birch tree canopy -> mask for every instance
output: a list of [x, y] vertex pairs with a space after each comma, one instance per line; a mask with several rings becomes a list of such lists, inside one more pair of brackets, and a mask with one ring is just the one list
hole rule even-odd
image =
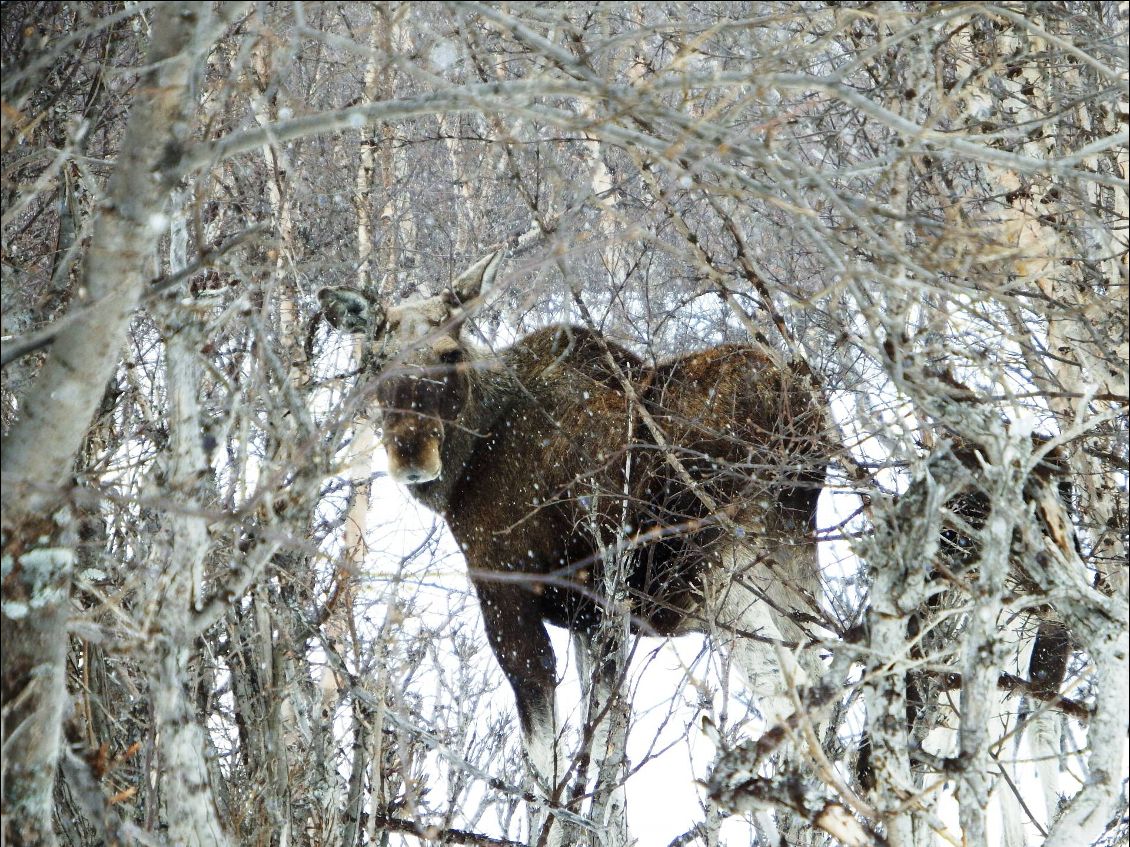
[[[898, 845], [1118, 845], [1130, 840], [1128, 537], [1130, 358], [1127, 3], [614, 3], [5, 2], [1, 27], [2, 258], [2, 833], [11, 845], [539, 845]], [[446, 525], [389, 475], [376, 349], [331, 312], [324, 292], [349, 289], [386, 315], [407, 299], [436, 297], [485, 380], [523, 336], [559, 323], [604, 345], [611, 389], [626, 405], [624, 456], [643, 450], [697, 498], [693, 521], [624, 527], [600, 557], [642, 544], [704, 538], [703, 561], [725, 549], [763, 566], [767, 581], [739, 586], [784, 625], [777, 634], [712, 620], [668, 639], [631, 618], [631, 596], [605, 591], [616, 625], [571, 635], [553, 627], [560, 784], [548, 793], [523, 746], [515, 700], [491, 648], [465, 556]], [[814, 537], [820, 584], [786, 586], [775, 514], [743, 525], [690, 474], [698, 466], [771, 491], [769, 449], [742, 428], [747, 462], [691, 450], [674, 432], [706, 426], [693, 412], [650, 403], [655, 377], [687, 354], [736, 344], [771, 371], [804, 373], [829, 420]], [[717, 645], [725, 641], [761, 645], [785, 681], [769, 699]], [[631, 467], [621, 488], [569, 493], [606, 503], [631, 503]], [[495, 284], [468, 294], [466, 270], [488, 266]]]

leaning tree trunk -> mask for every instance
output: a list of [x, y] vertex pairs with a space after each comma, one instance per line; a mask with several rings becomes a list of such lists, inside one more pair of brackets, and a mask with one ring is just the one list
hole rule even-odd
[[83, 281], [86, 299], [73, 307], [78, 314], [55, 337], [51, 352], [10, 433], [3, 441], [3, 547], [4, 551], [2, 696], [5, 772], [3, 799], [6, 838], [13, 844], [54, 844], [52, 791], [60, 747], [60, 729], [65, 700], [65, 664], [71, 563], [74, 555], [69, 500], [73, 460], [119, 358], [129, 322], [143, 294], [145, 274], [165, 225], [164, 206], [179, 175], [181, 153], [187, 144], [194, 99], [192, 76], [224, 24], [238, 14], [242, 4], [225, 5], [214, 20], [207, 5], [170, 3], [155, 8], [152, 45], [104, 203], [98, 211]]

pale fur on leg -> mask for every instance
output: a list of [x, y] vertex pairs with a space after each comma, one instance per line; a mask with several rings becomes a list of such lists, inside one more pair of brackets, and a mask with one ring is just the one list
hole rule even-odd
[[[717, 646], [725, 647], [741, 673], [769, 728], [785, 721], [794, 711], [794, 701], [789, 691], [816, 681], [822, 669], [814, 652], [786, 646], [787, 642], [802, 645], [808, 637], [798, 624], [789, 617], [790, 613], [809, 609], [810, 599], [819, 596], [819, 575], [815, 543], [804, 542], [777, 549], [768, 561], [759, 561], [748, 545], [739, 543], [722, 552], [722, 567], [705, 586], [705, 602], [711, 640]], [[759, 829], [769, 843], [807, 843], [805, 834], [791, 831], [782, 832], [780, 826], [789, 827], [796, 822], [786, 815], [778, 822], [768, 810], [755, 815]], [[822, 731], [818, 721], [815, 728], [818, 739]]]
[[[549, 799], [553, 796], [560, 777], [560, 759], [558, 755], [555, 710], [552, 710], [549, 716], [534, 720], [532, 730], [524, 736], [524, 745], [535, 787], [535, 793]], [[562, 826], [551, 815], [547, 804], [530, 809], [530, 847], [562, 847]], [[549, 831], [544, 833], [548, 825]]]
[[[799, 592], [798, 587], [814, 594], [818, 588], [814, 544], [804, 544], [778, 552], [770, 562], [760, 562], [746, 545], [737, 544], [723, 552], [723, 567], [706, 587], [706, 604], [712, 642], [728, 649], [769, 724], [786, 719], [793, 711], [791, 698], [787, 695], [788, 687], [808, 685], [814, 672], [819, 674], [819, 663], [815, 656], [804, 654], [784, 646], [782, 642], [802, 642], [807, 636], [784, 612], [806, 608], [806, 599]], [[745, 637], [742, 633], [760, 636], [756, 638]]]

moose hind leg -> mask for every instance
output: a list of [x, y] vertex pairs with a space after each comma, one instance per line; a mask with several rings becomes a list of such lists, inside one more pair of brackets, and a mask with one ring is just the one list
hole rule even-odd
[[807, 610], [819, 587], [814, 544], [803, 542], [793, 547], [780, 547], [768, 561], [758, 561], [746, 545], [738, 544], [722, 552], [723, 568], [709, 584], [706, 598], [713, 630], [711, 639], [726, 649], [741, 672], [767, 722], [774, 723], [786, 718], [794, 711], [789, 687], [807, 685], [820, 675], [819, 661], [812, 652], [799, 650], [796, 646], [808, 640], [805, 631], [794, 621], [797, 615]]
[[[756, 553], [740, 542], [722, 551], [722, 567], [707, 581], [705, 601], [714, 644], [725, 647], [744, 678], [768, 729], [781, 724], [795, 712], [793, 692], [819, 680], [823, 670], [814, 651], [801, 648], [809, 639], [799, 622], [819, 593], [819, 582], [815, 544], [807, 541], [779, 544], [767, 560], [759, 560]], [[813, 842], [803, 819], [783, 809], [774, 814], [765, 809], [753, 815], [765, 843], [806, 845]], [[807, 769], [800, 763], [808, 758], [802, 746], [789, 742], [778, 749], [773, 778], [803, 776]], [[818, 718], [813, 728], [818, 739], [822, 734]]]

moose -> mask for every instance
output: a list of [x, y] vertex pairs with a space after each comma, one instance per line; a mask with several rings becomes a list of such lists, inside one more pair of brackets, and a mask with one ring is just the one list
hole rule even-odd
[[[632, 632], [666, 636], [697, 631], [729, 644], [736, 663], [769, 710], [792, 712], [781, 698], [782, 675], [806, 678], [792, 648], [805, 641], [802, 626], [818, 612], [819, 583], [813, 532], [827, 455], [825, 405], [805, 365], [777, 365], [770, 354], [752, 346], [731, 343], [653, 364], [587, 327], [550, 325], [491, 355], [476, 352], [463, 339], [464, 323], [497, 276], [501, 252], [485, 256], [438, 295], [385, 306], [366, 293], [347, 287], [323, 288], [318, 297], [329, 325], [364, 339], [362, 373], [374, 388], [390, 475], [418, 500], [443, 517], [464, 553], [491, 647], [513, 690], [528, 758], [536, 775], [552, 786], [557, 775], [554, 698], [557, 665], [545, 624], [564, 627], [582, 641], [626, 606]], [[614, 568], [621, 578], [622, 596], [609, 596]]]

